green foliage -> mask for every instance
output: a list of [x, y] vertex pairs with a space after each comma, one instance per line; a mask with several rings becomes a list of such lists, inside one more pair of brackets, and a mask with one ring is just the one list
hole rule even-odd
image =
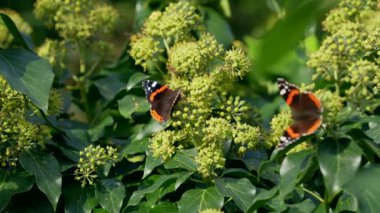
[[[375, 212], [379, 209], [380, 115], [380, 65], [380, 0], [341, 0], [335, 5], [327, 1], [309, 0], [299, 4], [297, 0], [281, 1], [273, 0], [263, 1], [164, 1], [142, 0], [132, 1], [38, 0], [19, 3], [5, 2], [14, 10], [0, 9], [0, 164], [0, 211], [9, 212], [44, 211], [91, 212], [193, 212], [211, 213], [232, 212]], [[276, 77], [287, 77], [289, 81], [301, 86], [301, 90], [313, 92], [323, 105], [323, 123], [318, 131], [297, 141], [282, 149], [276, 148], [280, 137], [293, 121], [291, 112], [279, 95], [275, 81]], [[170, 119], [165, 123], [158, 123], [149, 116], [149, 104], [140, 83], [146, 79], [156, 80], [180, 92], [180, 97], [173, 107]]]

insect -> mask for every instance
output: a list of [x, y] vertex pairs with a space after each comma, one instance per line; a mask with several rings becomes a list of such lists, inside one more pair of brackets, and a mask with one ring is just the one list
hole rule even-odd
[[146, 80], [142, 82], [142, 86], [146, 94], [146, 97], [149, 102], [151, 106], [150, 111], [151, 116], [158, 122], [165, 122], [169, 120], [172, 109], [176, 102], [180, 96], [180, 90], [174, 90], [170, 89], [167, 85], [161, 85], [156, 81]]
[[299, 139], [302, 136], [308, 135], [313, 133], [321, 126], [322, 122], [322, 106], [320, 100], [316, 98], [315, 94], [308, 92], [300, 92], [299, 88], [294, 85], [289, 83], [282, 78], [278, 78], [277, 82], [279, 89], [280, 94], [283, 98], [288, 106], [291, 108], [293, 123], [286, 129], [284, 133], [280, 138], [280, 143], [277, 147], [283, 148]]

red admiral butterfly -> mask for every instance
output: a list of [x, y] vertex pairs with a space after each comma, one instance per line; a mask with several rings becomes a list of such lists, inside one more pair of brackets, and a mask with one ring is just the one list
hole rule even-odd
[[280, 93], [280, 94], [285, 100], [287, 105], [291, 108], [293, 121], [292, 125], [285, 130], [284, 134], [280, 138], [280, 143], [277, 147], [283, 148], [298, 139], [302, 136], [308, 135], [314, 133], [320, 126], [322, 122], [322, 109], [321, 102], [317, 99], [315, 95], [309, 92], [303, 92], [301, 93], [298, 87], [294, 85], [289, 83], [282, 78], [278, 78], [277, 81]]
[[180, 95], [180, 93], [178, 90], [174, 91], [170, 89], [167, 85], [161, 85], [156, 81], [155, 81], [146, 80], [142, 82], [142, 86], [146, 94], [146, 97], [150, 104], [151, 104], [150, 111], [151, 114], [154, 119], [159, 122], [166, 122], [170, 117], [171, 112], [173, 107]]

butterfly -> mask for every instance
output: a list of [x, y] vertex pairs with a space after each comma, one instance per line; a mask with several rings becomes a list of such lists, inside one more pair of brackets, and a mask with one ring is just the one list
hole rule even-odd
[[158, 122], [166, 122], [170, 117], [171, 112], [173, 107], [176, 103], [180, 96], [180, 90], [174, 90], [170, 89], [167, 85], [162, 85], [155, 81], [147, 80], [142, 81], [142, 86], [146, 94], [146, 97], [151, 106], [150, 111], [151, 116]]
[[323, 109], [320, 101], [313, 93], [307, 92], [301, 92], [298, 87], [292, 84], [281, 78], [277, 78], [277, 82], [280, 94], [291, 109], [293, 122], [284, 132], [284, 133], [280, 138], [279, 148], [283, 148], [299, 139], [300, 137], [312, 134], [321, 126], [322, 122], [322, 113]]

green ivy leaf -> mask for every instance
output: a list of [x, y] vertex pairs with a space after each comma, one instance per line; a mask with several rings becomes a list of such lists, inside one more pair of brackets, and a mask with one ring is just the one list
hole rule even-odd
[[24, 94], [29, 97], [33, 104], [34, 104], [44, 112], [47, 113], [49, 96], [51, 87], [53, 82], [54, 75], [52, 70], [48, 62], [41, 58], [31, 51], [19, 48], [12, 48], [10, 49], [0, 50], [0, 72], [6, 79], [12, 88]]
[[31, 150], [29, 151], [25, 151], [21, 153], [20, 158], [20, 163], [28, 172], [32, 173], [35, 177], [38, 188], [46, 195], [55, 211], [61, 192], [62, 180], [62, 176], [60, 172], [60, 168], [58, 162], [54, 156], [36, 151]]
[[147, 155], [144, 167], [144, 173], [142, 179], [146, 178], [154, 169], [155, 168], [159, 166], [163, 163], [162, 159], [156, 158], [153, 157], [149, 151], [147, 154]]
[[145, 138], [141, 140], [128, 140], [122, 147], [120, 152], [124, 157], [128, 157], [128, 155], [133, 155], [143, 153], [145, 153], [146, 148], [149, 141], [149, 139], [147, 138]]
[[256, 187], [252, 185], [252, 184], [248, 179], [244, 178], [239, 179], [227, 178], [221, 178], [216, 180], [216, 186], [219, 192], [220, 193], [226, 197], [230, 197], [234, 200], [236, 204], [242, 211], [246, 211], [250, 205], [256, 194]]
[[137, 84], [141, 85], [142, 80], [144, 80], [150, 77], [140, 72], [137, 72], [133, 74], [130, 78], [127, 84], [126, 89], [128, 91], [135, 87]]
[[279, 189], [280, 197], [283, 198], [287, 195], [294, 190], [294, 188], [298, 182], [302, 180], [302, 179], [306, 174], [312, 165], [315, 151], [313, 150], [309, 150], [300, 152], [297, 153], [289, 154], [283, 161], [280, 168], [280, 173], [281, 177], [279, 185]]
[[131, 118], [132, 113], [137, 112], [145, 112], [149, 110], [150, 108], [150, 106], [147, 100], [144, 98], [132, 95], [127, 95], [118, 101], [119, 107], [119, 111], [123, 117], [127, 118]]
[[250, 206], [246, 212], [249, 213], [255, 212], [258, 209], [262, 206], [266, 204], [267, 204], [267, 202], [277, 195], [279, 190], [277, 186], [276, 186], [267, 191], [265, 190], [264, 190], [256, 195]]
[[171, 159], [164, 163], [164, 167], [167, 169], [179, 169], [179, 168], [194, 172], [197, 171], [197, 164], [194, 159], [196, 155], [196, 150], [194, 149], [190, 149], [186, 150], [181, 150], [176, 153]]
[[174, 183], [176, 179], [184, 175], [186, 173], [181, 173], [176, 173], [169, 175], [164, 175], [154, 176], [150, 177], [151, 180], [155, 178], [154, 183], [151, 185], [145, 188], [135, 191], [130, 198], [128, 202], [127, 206], [135, 206], [139, 204], [143, 197], [147, 195], [147, 194], [154, 193], [165, 184], [169, 183], [167, 182], [172, 182]]
[[370, 118], [372, 120], [369, 123], [369, 125], [370, 129], [366, 131], [366, 133], [369, 137], [373, 139], [375, 143], [380, 144], [380, 116], [374, 116]]
[[217, 41], [222, 44], [225, 48], [229, 47], [232, 43], [234, 39], [234, 37], [231, 28], [225, 18], [223, 17], [213, 9], [207, 7], [203, 7], [204, 13], [204, 23], [206, 27], [207, 31], [214, 35]]
[[146, 194], [145, 198], [146, 198], [148, 205], [152, 207], [156, 205], [160, 200], [162, 198], [166, 195], [170, 193], [175, 192], [175, 182], [173, 181], [169, 181], [161, 186], [160, 188], [153, 193]]
[[88, 133], [92, 141], [96, 141], [97, 140], [104, 135], [105, 129], [108, 126], [112, 125], [114, 122], [113, 116], [109, 115], [104, 118], [97, 124], [95, 126], [88, 130]]
[[167, 202], [164, 202], [160, 203], [154, 206], [149, 212], [152, 213], [178, 213], [178, 207], [175, 205], [171, 203]]
[[203, 210], [212, 208], [213, 209], [221, 209], [223, 205], [224, 198], [218, 192], [216, 188], [217, 187], [210, 187], [206, 189], [192, 189], [185, 192], [182, 196], [178, 203], [179, 212], [182, 213], [196, 213]]
[[111, 72], [107, 72], [105, 77], [98, 79], [96, 79], [93, 83], [98, 89], [100, 93], [107, 101], [111, 101], [120, 91], [122, 91], [125, 86], [125, 82], [122, 81], [123, 76], [119, 73]]
[[353, 178], [360, 166], [361, 158], [362, 153], [360, 148], [352, 141], [343, 140], [337, 141], [330, 139], [328, 139], [321, 142], [318, 148], [317, 158], [318, 160], [320, 169], [323, 176], [327, 192], [328, 192], [328, 199], [332, 200], [335, 196], [341, 189], [341, 187]]
[[16, 26], [12, 20], [8, 15], [1, 13], [0, 14], [0, 24], [4, 24], [7, 28], [12, 36], [13, 36], [14, 40], [13, 39], [13, 44], [18, 45], [26, 49], [30, 50], [29, 46], [27, 44], [21, 34], [18, 30]]
[[24, 192], [30, 190], [35, 182], [32, 175], [26, 171], [16, 170], [11, 171], [13, 170], [0, 169], [0, 212], [2, 212], [7, 205], [12, 196], [18, 193]]
[[115, 179], [103, 179], [99, 181], [98, 181], [95, 188], [95, 196], [100, 205], [109, 212], [114, 213], [120, 212], [124, 198], [126, 195], [126, 193], [124, 185], [119, 181]]
[[316, 209], [316, 204], [311, 200], [309, 199], [307, 199], [299, 203], [295, 204], [288, 205], [289, 209], [288, 208], [288, 212], [297, 213], [309, 213], [314, 212], [315, 207]]
[[380, 174], [380, 165], [371, 165], [367, 168], [360, 169], [356, 176], [353, 178], [343, 187], [345, 191], [355, 196], [358, 201], [358, 212], [378, 212], [380, 208], [380, 204], [379, 200], [380, 194], [380, 184], [379, 180]]
[[88, 213], [92, 212], [93, 208], [97, 206], [98, 204], [95, 198], [95, 192], [93, 187], [88, 187], [82, 188], [81, 186], [77, 185], [72, 185], [68, 186], [65, 186], [64, 190], [65, 204], [65, 212], [76, 213]]
[[343, 194], [339, 199], [337, 203], [336, 207], [334, 210], [334, 212], [345, 212], [343, 211], [357, 212], [358, 208], [358, 203], [355, 197], [347, 193], [343, 193]]

